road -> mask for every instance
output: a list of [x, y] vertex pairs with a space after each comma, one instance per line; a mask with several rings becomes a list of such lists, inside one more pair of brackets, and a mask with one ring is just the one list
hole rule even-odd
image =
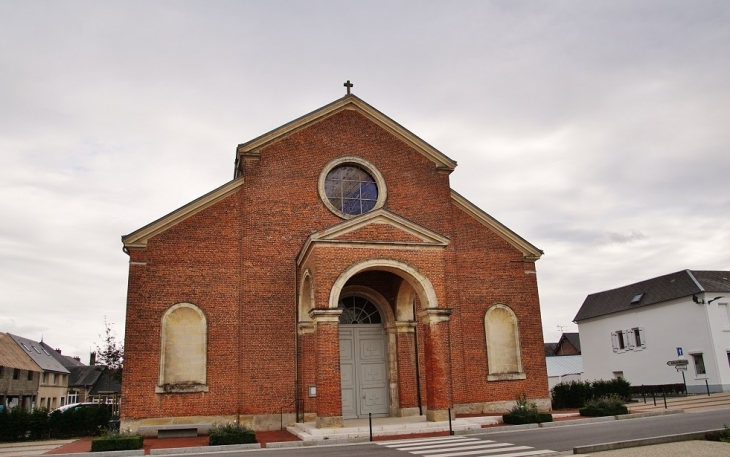
[[[475, 435], [368, 443], [262, 450], [267, 457], [297, 457], [302, 456], [325, 457], [363, 457], [367, 456], [390, 457], [406, 457], [410, 455], [425, 457], [453, 457], [460, 456], [483, 457], [516, 457], [536, 455], [550, 451], [568, 451], [577, 446], [660, 436], [722, 428], [724, 424], [730, 425], [730, 410], [718, 410], [708, 412], [679, 414], [664, 416], [549, 428], [490, 433], [485, 429], [486, 433]], [[241, 452], [216, 453], [216, 457], [241, 457]]]

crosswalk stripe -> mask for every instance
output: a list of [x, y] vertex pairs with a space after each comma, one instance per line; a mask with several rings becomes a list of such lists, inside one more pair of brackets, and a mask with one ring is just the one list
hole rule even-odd
[[378, 444], [383, 445], [390, 447], [397, 445], [412, 443], [424, 443], [441, 442], [445, 442], [467, 440], [478, 440], [475, 438], [470, 438], [458, 436], [448, 436], [444, 437], [422, 438], [414, 438], [401, 440], [378, 442]]
[[[428, 454], [428, 457], [452, 457], [465, 456], [480, 455], [491, 454], [499, 452], [512, 451], [519, 451], [531, 449], [535, 449], [528, 446], [518, 446], [507, 448], [506, 449], [504, 445], [499, 448], [490, 449], [488, 448], [482, 447], [476, 450], [454, 450], [455, 452], [450, 452], [438, 454]], [[507, 446], [512, 446], [508, 444]]]
[[523, 457], [543, 455], [555, 452], [550, 450], [537, 450], [529, 446], [519, 446], [509, 443], [503, 443], [490, 440], [482, 440], [475, 438], [459, 436], [450, 436], [446, 437], [417, 438], [394, 441], [379, 442], [377, 444], [422, 457], [464, 457], [468, 456], [477, 457]]
[[398, 446], [398, 450], [409, 450], [407, 451], [416, 450], [443, 447], [456, 446], [460, 446], [478, 443], [483, 442], [493, 442], [491, 441], [483, 441], [476, 439], [470, 439], [466, 440], [455, 440], [450, 442], [430, 443], [416, 443], [405, 446]]

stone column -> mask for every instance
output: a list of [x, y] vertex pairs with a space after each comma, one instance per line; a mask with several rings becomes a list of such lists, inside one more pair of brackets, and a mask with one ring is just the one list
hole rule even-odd
[[426, 372], [427, 382], [426, 391], [427, 421], [448, 421], [448, 409], [452, 406], [450, 357], [449, 338], [449, 317], [452, 311], [451, 309], [435, 308], [421, 310], [418, 314], [424, 324], [424, 332]]
[[314, 323], [314, 329], [316, 350], [316, 411], [317, 415], [316, 422], [316, 428], [334, 428], [343, 426], [339, 344], [339, 317], [342, 312], [342, 309], [311, 309], [309, 314]]

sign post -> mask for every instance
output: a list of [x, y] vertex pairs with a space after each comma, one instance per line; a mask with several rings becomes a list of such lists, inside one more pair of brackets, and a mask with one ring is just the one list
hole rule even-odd
[[[683, 371], [687, 371], [688, 360], [684, 359], [677, 359], [673, 360], [667, 361], [667, 365], [675, 368], [677, 372], [681, 372], [685, 389], [685, 395], [687, 392], [686, 378]], [[677, 348], [678, 355], [682, 356], [682, 348]]]

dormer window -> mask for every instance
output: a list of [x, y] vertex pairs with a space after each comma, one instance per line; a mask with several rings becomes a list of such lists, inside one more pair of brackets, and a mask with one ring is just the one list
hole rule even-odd
[[641, 301], [645, 294], [643, 291], [642, 293], [636, 294], [632, 299], [630, 303], [633, 305], [638, 303]]

